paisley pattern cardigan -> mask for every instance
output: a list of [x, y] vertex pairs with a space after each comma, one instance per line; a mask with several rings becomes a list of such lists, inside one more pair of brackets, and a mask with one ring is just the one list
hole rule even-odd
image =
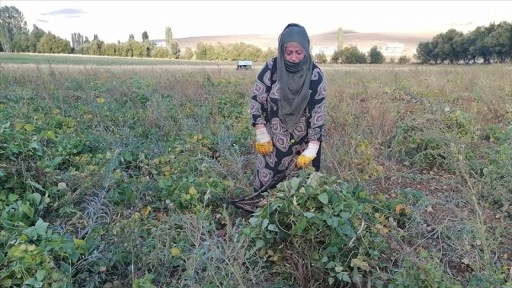
[[[320, 68], [313, 63], [310, 87], [310, 98], [301, 118], [292, 131], [286, 129], [279, 117], [279, 101], [280, 85], [275, 72], [277, 65], [277, 56], [267, 61], [257, 77], [249, 107], [252, 125], [265, 124], [273, 143], [273, 150], [271, 154], [265, 156], [258, 154], [255, 177], [253, 187], [255, 193], [260, 193], [272, 188], [285, 179], [297, 174], [298, 170], [296, 163], [297, 158], [307, 147], [308, 141], [323, 141], [324, 131], [324, 121], [326, 114], [325, 100], [327, 91], [324, 75]], [[320, 168], [321, 147], [312, 164], [317, 172]]]

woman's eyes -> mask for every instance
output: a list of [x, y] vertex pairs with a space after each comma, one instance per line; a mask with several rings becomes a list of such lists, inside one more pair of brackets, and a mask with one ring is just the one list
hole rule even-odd
[[304, 52], [300, 50], [296, 51], [288, 50], [290, 51], [286, 51], [286, 54], [290, 56], [290, 55], [294, 54], [294, 53], [298, 55], [302, 55], [303, 53]]

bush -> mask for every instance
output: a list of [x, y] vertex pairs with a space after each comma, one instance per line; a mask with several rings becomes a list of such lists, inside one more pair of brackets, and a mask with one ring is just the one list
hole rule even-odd
[[[277, 187], [268, 197], [268, 204], [257, 210], [249, 221], [250, 226], [241, 231], [254, 240], [256, 247], [262, 248], [260, 254], [267, 255], [270, 260], [287, 267], [293, 267], [284, 272], [293, 274], [293, 278], [300, 282], [300, 287], [312, 287], [313, 282], [325, 288], [336, 283], [336, 287], [350, 283], [360, 283], [362, 276], [368, 276], [373, 271], [378, 274], [374, 267], [382, 267], [384, 261], [381, 255], [388, 249], [385, 235], [391, 231], [393, 225], [387, 219], [396, 212], [397, 207], [407, 207], [398, 200], [382, 200], [372, 196], [360, 186], [347, 184], [334, 177], [329, 177], [316, 172], [302, 171], [302, 175], [281, 183]], [[395, 219], [403, 217], [395, 214]]]
[[398, 63], [401, 64], [405, 64], [410, 63], [411, 59], [408, 57], [404, 55], [400, 57], [399, 56]]
[[384, 63], [385, 59], [381, 51], [379, 51], [377, 46], [373, 46], [370, 50], [368, 54], [369, 62], [371, 64], [380, 64]]
[[169, 52], [167, 48], [161, 47], [155, 47], [151, 52], [151, 57], [154, 58], [170, 58], [171, 54]]
[[326, 55], [322, 52], [318, 53], [314, 55], [315, 62], [323, 64], [327, 63], [327, 59]]
[[363, 64], [367, 63], [367, 59], [365, 53], [361, 52], [357, 47], [353, 46], [351, 47], [347, 47], [343, 49], [342, 54], [342, 59], [343, 59], [342, 63], [351, 64]]

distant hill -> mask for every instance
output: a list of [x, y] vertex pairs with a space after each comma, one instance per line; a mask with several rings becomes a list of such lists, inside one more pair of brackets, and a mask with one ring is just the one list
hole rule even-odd
[[[418, 43], [432, 40], [435, 35], [431, 33], [362, 33], [354, 31], [344, 31], [344, 46], [357, 46], [362, 52], [368, 52], [372, 46], [383, 47], [390, 43], [402, 43], [405, 47], [404, 55], [411, 56], [415, 54]], [[181, 49], [188, 47], [192, 49], [196, 48], [197, 44], [201, 42], [210, 44], [223, 43], [237, 43], [241, 42], [257, 46], [264, 50], [269, 48], [277, 47], [278, 35], [254, 34], [245, 34], [243, 35], [227, 35], [178, 38], [175, 39]], [[313, 47], [337, 47], [337, 37], [338, 33], [336, 29], [335, 31], [310, 35], [311, 40]], [[162, 40], [153, 40], [156, 41], [164, 41]]]

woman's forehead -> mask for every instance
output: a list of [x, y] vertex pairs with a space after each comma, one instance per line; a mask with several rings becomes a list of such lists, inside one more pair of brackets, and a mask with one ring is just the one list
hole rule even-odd
[[285, 45], [285, 49], [302, 49], [302, 46], [295, 42], [290, 42]]

